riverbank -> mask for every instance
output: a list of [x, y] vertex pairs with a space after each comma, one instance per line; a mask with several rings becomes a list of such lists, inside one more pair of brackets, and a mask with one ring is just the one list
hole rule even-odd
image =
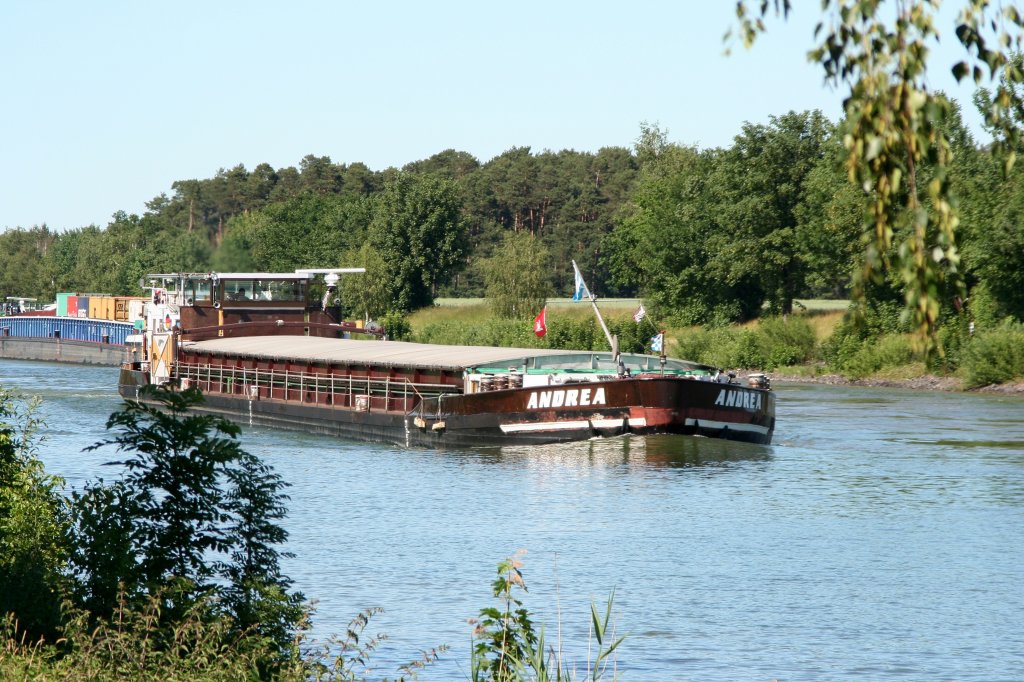
[[810, 383], [828, 385], [838, 385], [859, 386], [875, 388], [899, 388], [915, 390], [926, 390], [1013, 395], [1024, 397], [1024, 380], [1014, 381], [967, 390], [963, 386], [963, 382], [956, 377], [929, 374], [905, 378], [880, 378], [876, 377], [857, 379], [850, 379], [837, 374], [799, 374], [780, 372], [771, 372], [767, 375], [773, 383]]

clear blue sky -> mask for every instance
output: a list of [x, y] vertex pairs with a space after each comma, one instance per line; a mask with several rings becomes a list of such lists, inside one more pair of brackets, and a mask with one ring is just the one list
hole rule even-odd
[[[144, 213], [146, 201], [170, 190], [175, 180], [212, 177], [221, 167], [296, 166], [305, 155], [329, 156], [336, 163], [364, 162], [375, 170], [400, 166], [450, 148], [468, 152], [484, 162], [510, 148], [593, 151], [608, 146], [633, 146], [642, 122], [657, 123], [671, 141], [707, 147], [728, 145], [745, 120], [759, 124], [790, 110], [819, 109], [832, 120], [838, 120], [842, 95], [823, 86], [820, 69], [805, 61], [819, 14], [818, 2], [801, 2], [790, 22], [772, 21], [768, 34], [749, 53], [740, 46], [724, 57], [722, 37], [733, 21], [734, 2], [523, 0], [514, 3], [308, 0], [40, 1], [6, 0], [0, 4], [0, 130], [3, 136], [0, 169], [0, 229], [47, 224], [52, 230], [106, 224], [114, 212]], [[947, 75], [951, 57], [933, 68], [933, 85], [958, 97], [977, 136], [977, 115]]]

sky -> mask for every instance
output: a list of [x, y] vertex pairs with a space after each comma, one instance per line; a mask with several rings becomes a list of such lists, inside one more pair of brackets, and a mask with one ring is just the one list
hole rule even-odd
[[[297, 166], [305, 155], [326, 156], [336, 163], [361, 162], [376, 170], [402, 166], [448, 149], [464, 151], [485, 162], [514, 147], [591, 152], [610, 146], [633, 147], [643, 123], [657, 125], [671, 142], [704, 147], [728, 146], [745, 122], [768, 123], [770, 116], [815, 108], [838, 121], [844, 92], [825, 86], [820, 68], [807, 62], [820, 3], [803, 0], [788, 21], [770, 20], [767, 32], [749, 52], [738, 44], [727, 57], [722, 37], [734, 23], [733, 0], [589, 0], [447, 1], [237, 0], [3, 0], [0, 9], [0, 230], [44, 225], [54, 230], [107, 225], [115, 211], [144, 214], [147, 202], [162, 194], [172, 195], [175, 180], [212, 178], [220, 169], [268, 163], [275, 168]], [[937, 55], [929, 85], [960, 99], [967, 125], [983, 140], [968, 90], [960, 91], [947, 72], [955, 58]]]

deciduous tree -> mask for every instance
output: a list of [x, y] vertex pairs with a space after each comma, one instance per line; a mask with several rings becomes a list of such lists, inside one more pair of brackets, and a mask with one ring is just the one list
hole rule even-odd
[[406, 312], [431, 304], [435, 287], [448, 281], [460, 265], [468, 247], [462, 221], [459, 193], [453, 182], [429, 176], [416, 176], [403, 172], [387, 183], [383, 191], [375, 198], [368, 239], [389, 269], [389, 298], [394, 312]]
[[[948, 169], [951, 163], [950, 144], [942, 125], [950, 110], [949, 101], [928, 87], [928, 56], [941, 35], [937, 22], [940, 0], [905, 0], [892, 5], [876, 0], [822, 0], [824, 17], [815, 30], [816, 44], [808, 56], [822, 67], [826, 81], [848, 87], [844, 133], [849, 179], [864, 192], [865, 218], [863, 232], [866, 246], [857, 275], [857, 289], [862, 297], [866, 281], [880, 281], [886, 269], [898, 273], [904, 292], [906, 318], [915, 332], [916, 348], [926, 353], [935, 349], [935, 335], [943, 292], [959, 285], [961, 275], [956, 236], [959, 221]], [[1024, 15], [1016, 6], [981, 0], [962, 0], [953, 32], [964, 50], [963, 59], [950, 66], [955, 78], [994, 82], [993, 93], [984, 99], [986, 123], [996, 135], [995, 147], [1003, 151], [1006, 170], [1012, 167], [1020, 134], [1014, 112], [1024, 111], [1024, 98], [1018, 86], [1024, 81], [1024, 70], [1011, 54], [1021, 50]], [[791, 0], [761, 0], [752, 11], [747, 0], [737, 0], [740, 37], [749, 46], [765, 28], [763, 19], [772, 11], [786, 15], [791, 11]], [[927, 183], [921, 183], [920, 168], [929, 163], [934, 169]]]
[[742, 132], [722, 156], [715, 181], [721, 194], [716, 213], [722, 229], [714, 241], [717, 245], [710, 267], [727, 283], [736, 284], [742, 281], [756, 282], [764, 292], [770, 312], [786, 314], [792, 313], [793, 300], [804, 290], [808, 268], [805, 250], [807, 244], [797, 237], [800, 232], [797, 208], [803, 198], [807, 176], [822, 161], [824, 144], [833, 127], [819, 111], [772, 116], [768, 125], [745, 123]]
[[492, 311], [500, 318], [524, 319], [536, 315], [544, 306], [551, 289], [547, 249], [542, 246], [539, 239], [527, 233], [507, 233], [491, 258], [482, 261], [478, 264], [485, 276], [487, 301]]

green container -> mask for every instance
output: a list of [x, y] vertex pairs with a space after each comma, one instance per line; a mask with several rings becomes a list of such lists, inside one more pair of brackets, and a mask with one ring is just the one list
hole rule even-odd
[[75, 292], [68, 292], [64, 293], [56, 293], [56, 315], [60, 317], [68, 317], [68, 297], [75, 296]]

